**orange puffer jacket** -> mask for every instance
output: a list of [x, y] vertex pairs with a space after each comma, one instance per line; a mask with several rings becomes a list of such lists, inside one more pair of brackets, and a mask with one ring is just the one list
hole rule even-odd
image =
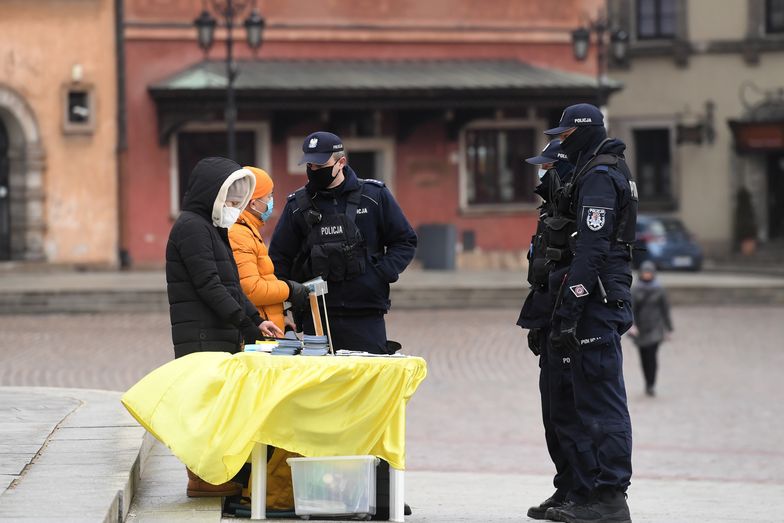
[[229, 238], [236, 264], [238, 269], [242, 290], [256, 307], [263, 318], [273, 321], [280, 329], [284, 329], [283, 301], [288, 298], [289, 290], [285, 282], [276, 278], [273, 264], [260, 232], [263, 222], [245, 209], [238, 220], [229, 230]]

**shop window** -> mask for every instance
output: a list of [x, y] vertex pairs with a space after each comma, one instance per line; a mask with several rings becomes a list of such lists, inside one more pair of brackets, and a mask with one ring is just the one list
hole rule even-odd
[[677, 11], [676, 0], [637, 0], [636, 4], [637, 24], [637, 36], [639, 40], [654, 39], [672, 39], [676, 36], [677, 20]]
[[767, 33], [784, 33], [784, 0], [766, 0], [765, 20]]
[[633, 174], [636, 180], [640, 203], [643, 208], [660, 207], [670, 207], [674, 204], [673, 189], [670, 130], [666, 128], [634, 129], [633, 134], [635, 161], [635, 169]]
[[533, 128], [470, 128], [465, 131], [462, 155], [465, 171], [465, 180], [466, 202], [468, 206], [515, 204], [531, 204], [537, 200], [533, 191], [537, 181], [535, 167], [523, 162], [526, 158], [534, 155], [536, 134]]

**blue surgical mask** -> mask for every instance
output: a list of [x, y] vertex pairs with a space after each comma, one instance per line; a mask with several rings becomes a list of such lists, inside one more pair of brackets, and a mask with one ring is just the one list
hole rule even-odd
[[262, 221], [266, 222], [271, 216], [273, 211], [274, 205], [274, 199], [271, 195], [270, 198], [268, 202], [267, 203], [267, 210], [259, 215]]
[[539, 168], [538, 173], [538, 178], [541, 180], [543, 178], [547, 171], [547, 169]]

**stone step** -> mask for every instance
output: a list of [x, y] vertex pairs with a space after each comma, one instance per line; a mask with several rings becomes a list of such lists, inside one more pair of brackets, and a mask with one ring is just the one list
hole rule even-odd
[[[0, 314], [81, 313], [114, 312], [118, 313], [135, 312], [168, 312], [168, 303], [165, 291], [143, 291], [123, 290], [81, 291], [75, 290], [52, 293], [0, 293]], [[520, 306], [527, 292], [524, 287], [497, 288], [468, 287], [454, 288], [417, 288], [392, 286], [391, 298], [394, 309], [488, 308]], [[667, 287], [671, 304], [678, 305], [711, 304], [718, 305], [748, 304], [777, 305], [784, 304], [784, 286], [780, 285], [750, 287], [744, 285], [726, 286], [696, 285]]]
[[124, 522], [139, 481], [142, 463], [153, 441], [145, 437], [146, 431], [137, 424], [120, 403], [121, 393], [95, 390], [21, 387], [1, 387], [0, 395], [0, 421], [4, 450], [0, 457], [0, 473], [4, 479], [0, 496], [0, 522], [37, 521], [96, 523]]

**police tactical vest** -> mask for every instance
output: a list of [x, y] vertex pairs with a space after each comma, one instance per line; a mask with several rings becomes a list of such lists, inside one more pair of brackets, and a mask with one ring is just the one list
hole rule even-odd
[[620, 206], [618, 210], [618, 219], [613, 236], [616, 244], [624, 244], [628, 248], [635, 242], [638, 201], [638, 195], [636, 185], [632, 178], [631, 173], [622, 155], [609, 153], [597, 154], [601, 148], [610, 138], [603, 141], [597, 148], [592, 158], [580, 171], [576, 172], [568, 184], [564, 187], [563, 196], [563, 201], [559, 203], [559, 208], [563, 209], [568, 208], [568, 214], [572, 217], [576, 217], [576, 191], [577, 183], [582, 176], [598, 166], [604, 166], [615, 169], [623, 175], [628, 185], [628, 197], [620, 199]]
[[355, 219], [362, 192], [362, 184], [360, 188], [347, 193], [347, 201], [345, 214], [324, 215], [315, 208], [305, 188], [299, 189], [294, 195], [305, 222], [306, 237], [301, 253], [301, 259], [295, 266], [299, 265], [299, 272], [293, 276], [303, 281], [320, 276], [325, 280], [337, 282], [353, 279], [365, 273], [367, 256], [364, 238], [355, 223]]
[[558, 196], [562, 189], [561, 182], [556, 170], [552, 169], [543, 180], [547, 180], [547, 199], [540, 208], [540, 213], [536, 232], [532, 238], [528, 258], [529, 263], [528, 282], [533, 286], [545, 291], [548, 281], [549, 274], [560, 262], [568, 263], [570, 252], [568, 243], [569, 237], [574, 228], [574, 220], [563, 216], [559, 211], [557, 206]]

